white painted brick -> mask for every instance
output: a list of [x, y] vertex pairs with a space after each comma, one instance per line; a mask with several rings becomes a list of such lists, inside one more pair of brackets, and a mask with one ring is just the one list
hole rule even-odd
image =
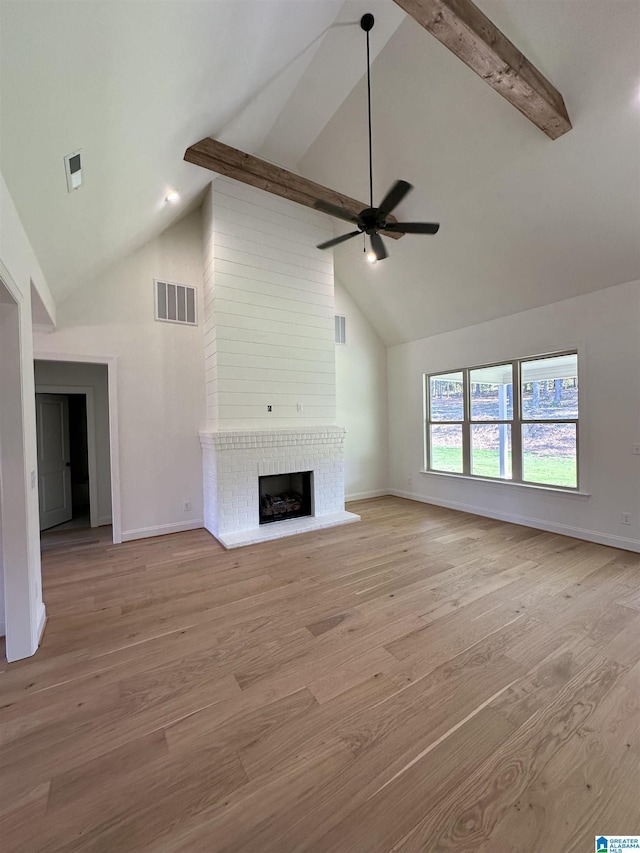
[[[314, 504], [315, 516], [318, 520], [325, 516], [338, 518], [344, 507], [344, 429], [337, 427], [320, 427], [316, 429], [231, 432], [204, 432], [200, 435], [203, 452], [205, 495], [205, 525], [214, 535], [232, 534], [258, 528], [258, 476], [308, 470], [313, 471]], [[275, 538], [279, 535], [288, 535], [290, 522], [282, 522], [284, 528], [275, 523], [267, 538]], [[254, 538], [260, 542], [266, 537], [257, 531]], [[298, 454], [301, 442], [305, 447], [305, 455]]]

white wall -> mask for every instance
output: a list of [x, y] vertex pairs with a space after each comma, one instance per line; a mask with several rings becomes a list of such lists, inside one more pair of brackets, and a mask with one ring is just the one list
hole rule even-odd
[[[124, 540], [202, 526], [202, 480], [201, 455], [198, 432], [205, 427], [203, 343], [202, 328], [154, 321], [154, 277], [197, 287], [198, 293], [198, 317], [202, 318], [202, 227], [200, 211], [196, 211], [90, 282], [59, 306], [56, 332], [36, 338], [36, 354], [52, 354], [64, 361], [65, 355], [117, 357], [117, 400], [122, 536]], [[184, 501], [191, 501], [191, 511], [183, 511]]]
[[320, 252], [314, 246], [332, 235], [330, 219], [305, 207], [221, 176], [212, 183], [212, 191], [204, 202], [205, 254], [205, 344], [208, 429], [213, 430], [276, 428], [298, 428], [307, 424], [326, 425], [335, 423], [334, 305], [332, 252]]
[[335, 346], [336, 378], [336, 419], [338, 424], [347, 428], [345, 443], [345, 492], [347, 500], [374, 496], [388, 493], [388, 467], [387, 463], [388, 441], [387, 414], [386, 348], [358, 306], [337, 278], [335, 284], [335, 313], [346, 316], [346, 344]]
[[[635, 550], [640, 549], [640, 456], [632, 455], [632, 446], [640, 440], [640, 282], [632, 282], [478, 325], [394, 347], [388, 349], [388, 368], [391, 486], [395, 493], [422, 500]], [[420, 473], [423, 463], [422, 373], [495, 362], [505, 359], [575, 348], [579, 350], [581, 489], [589, 493], [588, 497], [542, 491], [531, 487], [480, 482]], [[632, 525], [621, 525], [621, 512], [632, 513]]]
[[66, 389], [73, 387], [88, 387], [93, 389], [95, 429], [97, 515], [99, 525], [111, 524], [111, 487], [108, 385], [107, 365], [35, 360], [34, 370], [36, 389], [45, 385], [52, 394], [56, 385], [65, 389], [59, 393], [67, 393]]
[[39, 516], [37, 486], [32, 486], [32, 475], [36, 469], [36, 437], [34, 395], [31, 301], [32, 286], [51, 319], [55, 319], [55, 307], [39, 264], [4, 181], [0, 174], [0, 275], [14, 303], [4, 302], [0, 341], [2, 417], [0, 421], [0, 476], [2, 484], [1, 510], [3, 515], [1, 548], [6, 602], [7, 659], [12, 660], [29, 656], [36, 651], [46, 617], [46, 611], [42, 599], [39, 536]]
[[[19, 306], [11, 297], [4, 284], [0, 283], [0, 517], [0, 577], [2, 589], [0, 593], [0, 635], [4, 636], [6, 631], [5, 608], [5, 581], [13, 590], [13, 597], [10, 588], [7, 595], [8, 603], [14, 608], [16, 601], [27, 611], [31, 609], [29, 598], [29, 585], [22, 583], [24, 567], [29, 562], [28, 539], [23, 533], [27, 523], [26, 490], [24, 486], [24, 433], [21, 415], [20, 349], [19, 328]], [[31, 641], [28, 631], [23, 638], [28, 647]], [[18, 528], [23, 535], [15, 537], [10, 534]], [[6, 532], [3, 539], [3, 526]]]

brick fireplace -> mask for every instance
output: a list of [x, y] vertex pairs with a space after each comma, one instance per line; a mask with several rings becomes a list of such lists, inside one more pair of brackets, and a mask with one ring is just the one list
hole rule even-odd
[[[232, 548], [336, 525], [358, 521], [360, 516], [344, 511], [344, 467], [343, 450], [345, 429], [337, 427], [320, 427], [300, 430], [217, 432], [202, 432], [200, 436], [203, 453], [205, 526], [225, 547]], [[268, 475], [286, 474], [302, 471], [311, 473], [313, 515], [261, 525], [259, 518], [259, 478]]]

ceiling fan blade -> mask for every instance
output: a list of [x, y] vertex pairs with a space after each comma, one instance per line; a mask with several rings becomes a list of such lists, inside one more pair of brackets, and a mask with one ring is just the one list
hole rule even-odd
[[384, 215], [388, 215], [413, 188], [411, 184], [402, 180], [397, 180], [388, 192], [379, 206], [379, 212]]
[[357, 217], [344, 209], [330, 203], [319, 200], [314, 203], [314, 208], [337, 218], [353, 223], [357, 223], [358, 219]]
[[429, 223], [409, 222], [405, 223], [399, 222], [386, 225], [384, 230], [387, 231], [399, 232], [407, 234], [435, 234], [439, 231], [440, 223]]
[[375, 231], [370, 237], [372, 249], [378, 261], [385, 259], [388, 255], [383, 241], [380, 235]]
[[316, 248], [323, 250], [334, 246], [362, 233], [361, 231], [357, 230], [335, 238], [333, 238], [316, 246]]

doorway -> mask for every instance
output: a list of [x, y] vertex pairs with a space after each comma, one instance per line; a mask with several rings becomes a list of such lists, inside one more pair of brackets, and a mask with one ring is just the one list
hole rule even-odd
[[97, 526], [97, 506], [91, 513], [91, 486], [87, 408], [87, 390], [82, 393], [64, 394], [36, 393], [36, 410], [39, 486], [40, 530], [82, 529]]
[[35, 375], [40, 524], [43, 546], [52, 544], [52, 537], [67, 531], [85, 531], [90, 533], [92, 528], [106, 527], [112, 524], [110, 405], [108, 368], [107, 364], [56, 361], [35, 359]]

